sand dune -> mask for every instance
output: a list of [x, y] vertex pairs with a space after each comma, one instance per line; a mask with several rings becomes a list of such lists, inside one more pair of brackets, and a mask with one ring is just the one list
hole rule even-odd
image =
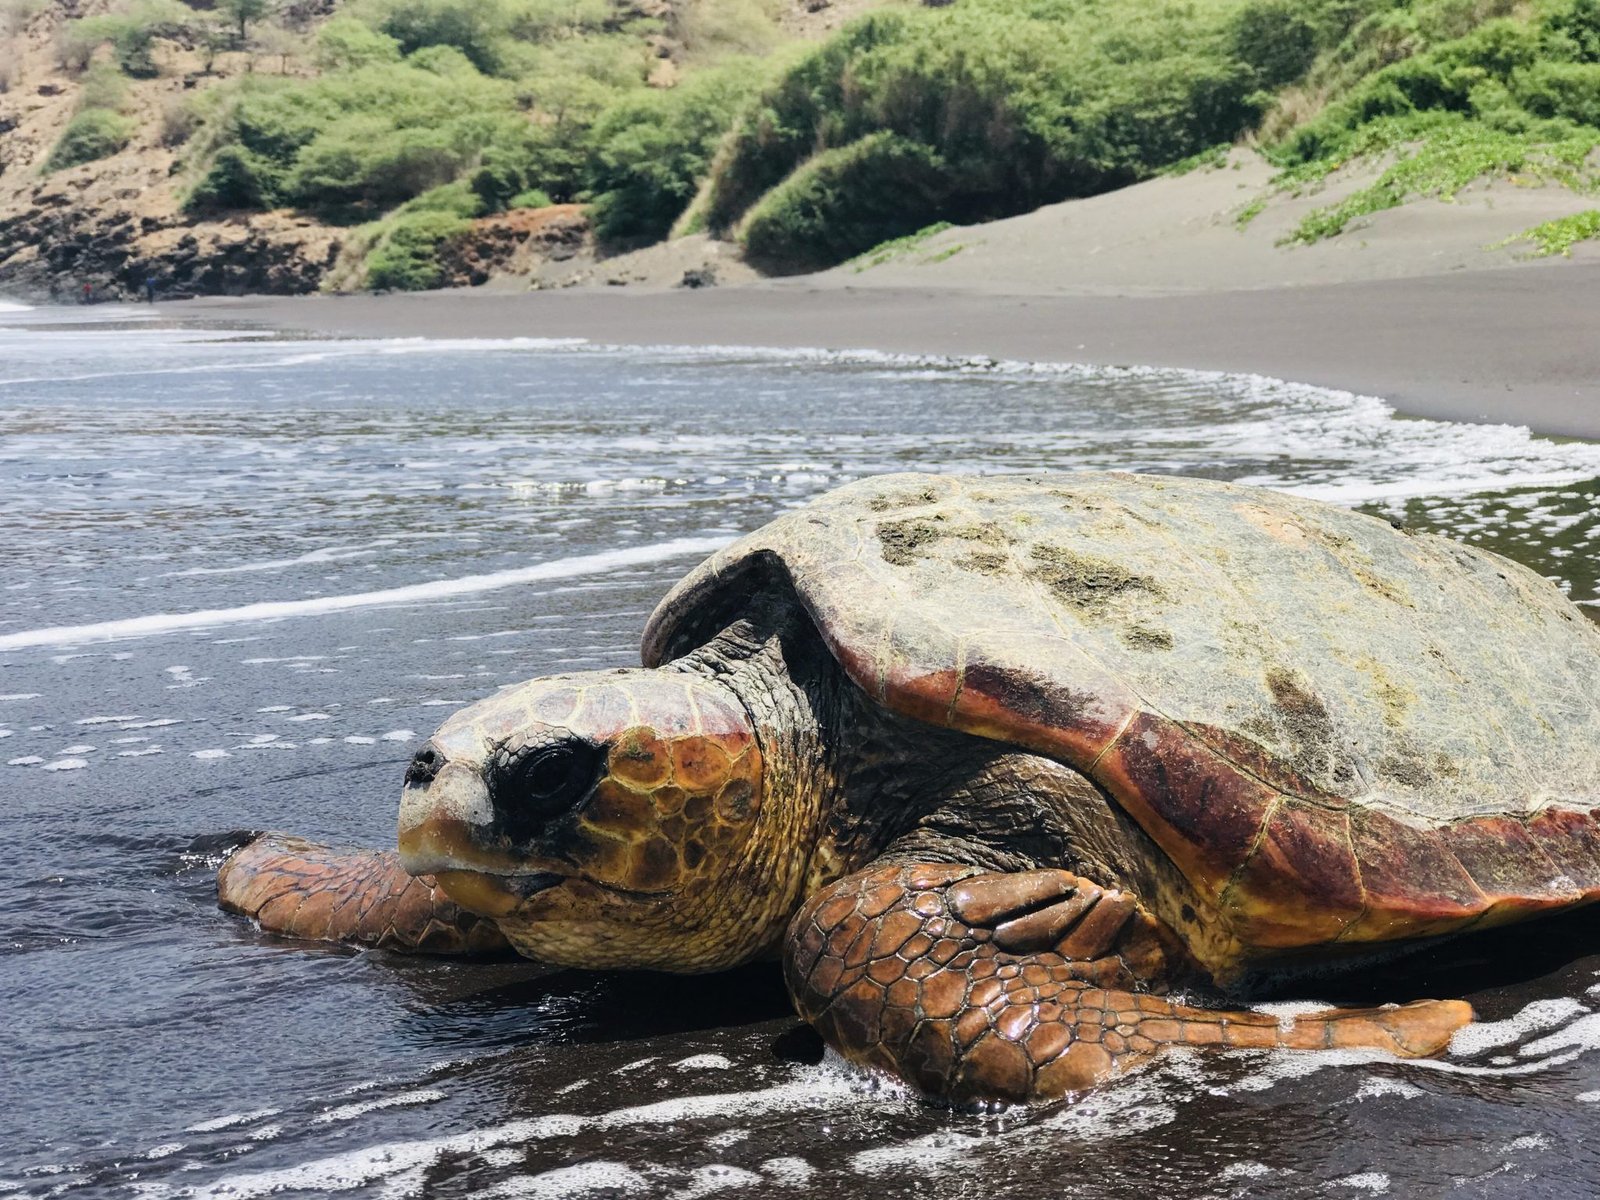
[[[1015, 294], [1060, 293], [1164, 294], [1404, 278], [1507, 265], [1528, 254], [1528, 245], [1494, 246], [1534, 225], [1596, 206], [1595, 198], [1555, 186], [1524, 186], [1504, 181], [1474, 183], [1452, 201], [1420, 200], [1366, 217], [1338, 236], [1310, 245], [1279, 245], [1310, 211], [1339, 202], [1377, 179], [1384, 163], [1341, 171], [1320, 188], [1297, 197], [1269, 192], [1274, 169], [1251, 151], [1236, 150], [1226, 166], [1155, 179], [1097, 197], [1053, 205], [1019, 217], [945, 231], [880, 264], [851, 263], [807, 280], [810, 285], [869, 287], [935, 287]], [[1271, 196], [1264, 209], [1242, 229], [1235, 223], [1247, 205], [1261, 196]], [[1590, 243], [1574, 253], [1600, 258], [1600, 244]]]

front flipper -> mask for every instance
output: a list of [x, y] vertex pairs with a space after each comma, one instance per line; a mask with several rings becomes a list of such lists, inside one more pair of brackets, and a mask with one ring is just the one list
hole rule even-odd
[[1144, 981], [1161, 980], [1169, 948], [1160, 925], [1129, 896], [1056, 869], [997, 875], [953, 864], [913, 864], [869, 869], [826, 886], [801, 909], [790, 925], [785, 958], [786, 982], [799, 1012], [847, 1059], [894, 1073], [927, 1093], [960, 1102], [1045, 1100], [1088, 1088], [1150, 1057], [1165, 1045], [1304, 1048], [1369, 1047], [1410, 1058], [1438, 1053], [1472, 1014], [1466, 1003], [1428, 1001], [1386, 1009], [1330, 1010], [1285, 1023], [1268, 1014], [1200, 1009], [1134, 991]]
[[345, 942], [409, 952], [448, 955], [484, 955], [508, 952], [509, 944], [493, 923], [466, 911], [449, 899], [429, 876], [414, 877], [405, 872], [394, 852], [338, 851], [291, 835], [271, 833], [262, 835], [233, 853], [218, 871], [218, 897], [221, 908], [256, 919], [263, 930], [299, 938]]

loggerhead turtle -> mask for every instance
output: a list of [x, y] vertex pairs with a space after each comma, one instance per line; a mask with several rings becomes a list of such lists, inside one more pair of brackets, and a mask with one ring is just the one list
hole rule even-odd
[[1294, 1020], [1168, 1000], [1177, 982], [1241, 986], [1255, 973], [1369, 960], [1401, 945], [1568, 908], [1600, 896], [1600, 632], [1549, 582], [1499, 556], [1308, 499], [1209, 481], [1122, 473], [1037, 478], [894, 475], [846, 485], [752, 533], [697, 568], [660, 603], [643, 636], [643, 667], [542, 678], [501, 692], [452, 716], [408, 766], [397, 854], [341, 853], [272, 834], [241, 849], [219, 872], [221, 902], [277, 932], [453, 953], [505, 946], [554, 965], [706, 972], [780, 955], [794, 1005], [842, 1055], [952, 1100], [1047, 1098], [1090, 1086], [1170, 1045], [1376, 1047], [1406, 1056], [1437, 1054], [1472, 1012], [1459, 1000], [1320, 1012]]

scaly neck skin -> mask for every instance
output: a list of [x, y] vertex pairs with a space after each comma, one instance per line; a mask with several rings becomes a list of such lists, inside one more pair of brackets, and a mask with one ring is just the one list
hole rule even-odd
[[741, 850], [705, 890], [702, 904], [721, 912], [705, 914], [739, 943], [743, 952], [724, 965], [775, 954], [791, 915], [814, 888], [813, 857], [838, 788], [835, 750], [828, 731], [837, 727], [838, 693], [826, 676], [839, 672], [818, 669], [795, 645], [803, 635], [797, 622], [810, 622], [793, 604], [763, 597], [752, 602], [745, 615], [703, 645], [659, 669], [693, 673], [725, 687], [747, 711], [763, 757], [763, 788], [757, 819]]
[[725, 870], [709, 901], [748, 916], [761, 930], [750, 943], [756, 954], [775, 949], [793, 913], [805, 899], [827, 883], [869, 865], [949, 792], [953, 783], [999, 749], [991, 744], [894, 716], [862, 694], [832, 658], [803, 609], [791, 598], [768, 594], [751, 602], [744, 616], [703, 645], [660, 669], [689, 671], [719, 683], [735, 695], [750, 716], [764, 759], [764, 788], [759, 818], [739, 859]]

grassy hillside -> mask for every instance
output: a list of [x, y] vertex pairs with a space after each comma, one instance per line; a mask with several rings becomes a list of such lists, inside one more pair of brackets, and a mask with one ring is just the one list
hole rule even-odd
[[1133, 6], [1096, 0], [965, 0], [947, 9], [883, 13], [865, 18], [792, 66], [744, 111], [719, 156], [695, 216], [714, 230], [741, 238], [753, 260], [778, 270], [824, 267], [938, 221], [968, 222], [1023, 212], [1048, 202], [1091, 195], [1141, 179], [1218, 144], [1250, 139], [1284, 168], [1279, 187], [1308, 188], [1356, 157], [1386, 156], [1394, 164], [1373, 187], [1309, 217], [1296, 236], [1308, 241], [1338, 233], [1356, 217], [1419, 195], [1448, 195], [1477, 177], [1496, 172], [1593, 189], [1600, 130], [1600, 4], [1595, 0], [1302, 0], [1201, 0]]
[[[1389, 167], [1374, 185], [1310, 215], [1295, 234], [1302, 241], [1334, 236], [1363, 215], [1419, 195], [1446, 195], [1487, 172], [1593, 188], [1600, 133], [1600, 0], [959, 0], [939, 8], [899, 4], [866, 12], [829, 36], [791, 0], [192, 0], [0, 0], [0, 23], [47, 44], [73, 95], [70, 115], [19, 170], [31, 179], [75, 171], [87, 179], [138, 153], [166, 152], [175, 220], [201, 224], [280, 212], [338, 233], [344, 284], [417, 288], [441, 283], [440, 248], [489, 215], [550, 204], [582, 204], [602, 248], [625, 249], [694, 230], [740, 242], [751, 262], [776, 273], [825, 267], [940, 221], [974, 222], [1109, 190], [1248, 140], [1283, 167], [1276, 188], [1307, 189], [1353, 158], [1379, 156]], [[1562, 248], [1600, 219], [1538, 235]], [[0, 206], [19, 165], [0, 161]], [[183, 88], [150, 101], [157, 83], [182, 78]]]

